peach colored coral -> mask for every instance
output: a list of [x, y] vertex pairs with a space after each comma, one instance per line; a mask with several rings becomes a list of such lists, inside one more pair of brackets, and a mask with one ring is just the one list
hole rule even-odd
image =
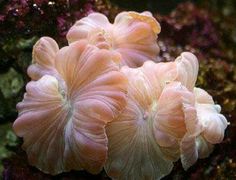
[[[105, 169], [109, 176], [115, 179], [158, 179], [170, 173], [173, 167], [173, 162], [181, 158], [182, 164], [185, 169], [195, 163], [198, 157], [203, 157], [211, 151], [211, 144], [219, 143], [223, 137], [227, 122], [223, 115], [219, 114], [220, 110], [218, 105], [215, 105], [210, 96], [196, 88], [194, 88], [197, 76], [198, 68], [198, 63], [196, 58], [193, 54], [185, 52], [173, 62], [156, 64], [150, 61], [145, 62], [142, 67], [135, 69], [124, 67], [121, 70], [127, 77], [129, 81], [128, 92], [127, 105], [118, 118], [107, 125], [107, 133], [109, 141], [108, 155], [108, 159], [105, 166]], [[203, 112], [200, 106], [206, 106], [211, 106]], [[207, 103], [201, 105], [198, 103]], [[213, 128], [217, 129], [216, 133]]]
[[113, 54], [107, 50], [101, 50], [94, 46], [89, 45], [84, 41], [76, 42], [59, 50], [54, 40], [46, 37], [39, 40], [34, 47], [33, 56], [35, 64], [31, 65], [28, 72], [31, 78], [38, 81], [32, 81], [27, 84], [23, 101], [17, 104], [17, 108], [19, 112], [19, 116], [14, 123], [13, 127], [16, 134], [24, 139], [23, 149], [26, 150], [30, 164], [35, 166], [47, 173], [56, 174], [74, 169], [79, 170], [85, 169], [91, 173], [98, 173], [102, 168], [106, 160], [107, 154], [107, 137], [105, 133], [105, 127], [106, 123], [112, 121], [125, 104], [125, 97], [127, 80], [123, 74], [119, 72], [117, 64], [112, 61]]
[[215, 104], [212, 98], [205, 90], [195, 87], [199, 67], [197, 58], [191, 53], [187, 52], [182, 53], [174, 62], [156, 63], [156, 57], [159, 51], [156, 40], [161, 28], [150, 12], [137, 13], [132, 11], [119, 13], [112, 25], [105, 16], [99, 13], [94, 13], [76, 22], [67, 35], [70, 45], [60, 49], [55, 41], [48, 37], [42, 37], [33, 47], [33, 62], [28, 69], [28, 74], [32, 80], [27, 85], [23, 101], [17, 104], [19, 115], [13, 126], [15, 133], [24, 139], [23, 148], [27, 153], [30, 164], [35, 166], [47, 173], [56, 174], [66, 171], [84, 169], [91, 173], [99, 173], [104, 166], [108, 175], [113, 179], [132, 179], [136, 180], [149, 179], [160, 179], [171, 172], [174, 162], [180, 159], [183, 167], [186, 170], [196, 162], [198, 158], [205, 158], [212, 152], [214, 145], [221, 142], [224, 137], [224, 133], [228, 123], [225, 117], [220, 113], [221, 107]]
[[118, 53], [121, 55], [121, 65], [127, 65], [131, 67], [138, 67], [142, 65], [145, 61], [150, 60], [156, 61], [157, 56], [159, 52], [159, 48], [156, 41], [157, 39], [157, 34], [160, 33], [160, 25], [155, 19], [150, 12], [137, 13], [132, 11], [128, 12], [123, 12], [117, 15], [113, 25], [108, 21], [107, 17], [102, 14], [98, 13], [93, 13], [86, 17], [78, 21], [72, 26], [67, 35], [67, 38], [70, 43], [79, 40], [84, 39], [88, 39], [91, 44], [95, 44], [96, 46], [109, 49]]

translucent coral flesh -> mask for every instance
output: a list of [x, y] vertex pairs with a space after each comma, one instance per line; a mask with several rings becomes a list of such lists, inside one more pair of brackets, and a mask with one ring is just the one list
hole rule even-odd
[[177, 160], [180, 155], [180, 146], [179, 141], [188, 133], [193, 133], [192, 124], [196, 124], [197, 119], [194, 105], [195, 103], [194, 94], [181, 84], [178, 80], [182, 78], [183, 74], [178, 72], [180, 71], [189, 67], [188, 59], [183, 58], [184, 53], [181, 57], [174, 62], [168, 63], [162, 63], [156, 64], [150, 61], [144, 63], [142, 67], [135, 69], [123, 67], [121, 71], [128, 77], [129, 81], [127, 105], [125, 109], [116, 120], [108, 124], [107, 129], [107, 133], [109, 140], [108, 160], [105, 167], [108, 175], [115, 179], [158, 179], [170, 173], [173, 166], [172, 162]]
[[32, 80], [37, 80], [41, 78], [42, 76], [46, 74], [55, 76], [57, 73], [54, 66], [55, 66], [55, 58], [56, 54], [59, 50], [59, 48], [56, 42], [52, 38], [48, 37], [44, 37], [37, 41], [37, 42], [34, 46], [32, 56], [33, 60], [32, 62], [33, 64], [29, 66], [28, 71], [27, 69], [28, 74]]
[[220, 115], [221, 108], [219, 105], [215, 105], [213, 101], [211, 96], [205, 91], [202, 89], [198, 88], [194, 88], [194, 92], [196, 97], [197, 97], [196, 105], [198, 117], [203, 126], [203, 131], [202, 135], [206, 140], [207, 141], [212, 144], [220, 143], [223, 139], [224, 135], [224, 132], [228, 124], [228, 123], [225, 117], [221, 114]]
[[[118, 66], [112, 60], [112, 53], [106, 50], [100, 50], [94, 46], [87, 45], [84, 41], [73, 43], [69, 46], [59, 50], [55, 57], [55, 66], [50, 67], [56, 72], [55, 77], [48, 75], [51, 72], [47, 72], [37, 81], [33, 81], [29, 83], [26, 89], [26, 93], [22, 102], [18, 104], [19, 116], [15, 122], [13, 127], [17, 135], [24, 138], [23, 148], [26, 150], [31, 164], [36, 166], [46, 173], [55, 174], [73, 169], [79, 170], [84, 169], [92, 173], [97, 173], [101, 170], [106, 159], [107, 149], [107, 138], [105, 132], [105, 127], [106, 123], [112, 120], [125, 105], [125, 96], [127, 80], [123, 74], [118, 71]], [[34, 74], [34, 71], [29, 72]]]
[[125, 109], [118, 118], [118, 119], [108, 124], [107, 129], [107, 134], [109, 139], [108, 158], [105, 167], [105, 169], [109, 176], [115, 179], [159, 179], [169, 173], [173, 166], [172, 161], [162, 153], [162, 149], [156, 141], [153, 129], [153, 124], [155, 120], [153, 115], [156, 109], [152, 107], [155, 103], [156, 97], [151, 83], [145, 74], [139, 69], [122, 68], [123, 71], [129, 79], [129, 83], [127, 105]]
[[131, 67], [138, 67], [142, 65], [145, 61], [150, 60], [156, 61], [156, 59], [159, 49], [156, 42], [157, 36], [156, 34], [160, 32], [160, 26], [158, 22], [152, 17], [151, 13], [146, 12], [142, 13], [128, 12], [124, 12], [117, 15], [115, 19], [114, 24], [111, 24], [105, 16], [101, 14], [97, 13], [92, 13], [87, 17], [83, 18], [75, 23], [69, 31], [67, 35], [67, 38], [70, 43], [82, 39], [88, 39], [90, 43], [95, 45], [99, 47], [106, 48], [112, 50], [121, 54], [121, 65], [127, 65]]
[[14, 123], [13, 127], [17, 135], [24, 138], [23, 147], [27, 153], [30, 163], [43, 171], [54, 175], [66, 171], [84, 169], [93, 174], [100, 172], [104, 166], [107, 173], [112, 179], [159, 179], [170, 173], [173, 167], [173, 162], [181, 159], [182, 166], [186, 170], [196, 162], [198, 158], [205, 158], [213, 151], [213, 144], [220, 143], [223, 139], [225, 130], [228, 124], [226, 118], [220, 113], [221, 109], [219, 105], [215, 105], [213, 99], [206, 91], [195, 87], [199, 67], [197, 59], [193, 54], [186, 52], [182, 53], [174, 62], [162, 63], [155, 63], [159, 48], [156, 43], [157, 35], [160, 31], [160, 27], [158, 23], [149, 12], [138, 13], [130, 11], [118, 14], [112, 25], [103, 14], [94, 13], [76, 22], [67, 35], [70, 45], [60, 49], [55, 41], [48, 37], [41, 38], [35, 45], [33, 51], [33, 63], [28, 69], [28, 74], [32, 80], [27, 86], [23, 101], [16, 105], [20, 115]]
[[[212, 144], [219, 143], [222, 139], [227, 123], [223, 115], [219, 114], [220, 110], [216, 108], [212, 99], [207, 93], [198, 91], [194, 88], [198, 71], [198, 63], [196, 57], [190, 53], [183, 53], [173, 62], [156, 64], [149, 61], [144, 63], [142, 67], [135, 69], [123, 67], [121, 71], [127, 76], [129, 80], [127, 106], [116, 120], [108, 124], [107, 129], [107, 133], [109, 141], [108, 155], [108, 159], [105, 166], [105, 169], [109, 176], [115, 179], [159, 179], [169, 173], [174, 165], [171, 163], [180, 158], [183, 166], [185, 170], [194, 164], [198, 158], [202, 158], [207, 157], [212, 150], [213, 146]], [[204, 109], [208, 115], [202, 115], [202, 111], [198, 103], [210, 103], [212, 108], [217, 110], [213, 112], [209, 109]], [[211, 128], [214, 123], [216, 131]], [[213, 137], [218, 141], [210, 141]], [[204, 123], [210, 119], [209, 124]]]

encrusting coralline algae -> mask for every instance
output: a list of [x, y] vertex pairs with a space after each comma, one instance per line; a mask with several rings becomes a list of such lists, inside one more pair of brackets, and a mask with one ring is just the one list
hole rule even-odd
[[198, 71], [198, 60], [191, 52], [184, 52], [173, 62], [157, 63], [157, 57], [159, 50], [157, 43], [157, 35], [160, 31], [160, 26], [150, 13], [123, 12], [118, 15], [112, 25], [103, 14], [93, 13], [75, 23], [67, 34], [69, 45], [60, 49], [55, 41], [48, 37], [41, 38], [35, 45], [33, 51], [33, 63], [28, 69], [28, 74], [32, 81], [27, 84], [24, 99], [16, 106], [20, 114], [14, 123], [13, 128], [16, 134], [24, 139], [23, 148], [27, 153], [30, 164], [49, 174], [56, 174], [67, 171], [84, 169], [93, 174], [99, 173], [104, 168], [110, 178], [114, 179], [159, 179], [169, 174], [173, 167], [173, 163], [181, 158], [182, 166], [186, 170], [196, 162], [198, 158], [205, 158], [211, 153], [214, 144], [219, 143], [223, 140], [225, 130], [228, 124], [226, 119], [220, 112], [220, 105], [215, 105], [211, 96], [202, 89], [195, 87]]

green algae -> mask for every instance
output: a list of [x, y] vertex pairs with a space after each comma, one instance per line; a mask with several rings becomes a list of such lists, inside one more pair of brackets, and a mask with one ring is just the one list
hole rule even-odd
[[6, 99], [13, 97], [17, 94], [24, 85], [24, 82], [21, 74], [17, 72], [12, 68], [10, 68], [8, 72], [0, 75], [0, 89]]
[[[12, 130], [12, 123], [8, 123], [6, 124], [1, 124], [0, 127], [0, 161], [1, 161], [6, 158], [10, 157], [14, 152], [8, 149], [18, 146], [19, 140], [16, 136]], [[0, 164], [0, 174], [2, 174], [3, 168], [3, 166], [1, 162]]]

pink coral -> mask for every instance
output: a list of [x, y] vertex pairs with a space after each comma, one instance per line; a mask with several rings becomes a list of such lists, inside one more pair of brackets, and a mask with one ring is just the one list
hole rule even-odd
[[[23, 147], [27, 152], [30, 163], [47, 173], [56, 174], [73, 169], [78, 170], [84, 169], [92, 173], [98, 173], [104, 166], [107, 173], [112, 179], [159, 179], [170, 173], [174, 162], [181, 158], [182, 165], [185, 170], [194, 164], [198, 158], [205, 158], [211, 153], [214, 144], [219, 143], [223, 140], [225, 130], [228, 124], [226, 118], [220, 113], [221, 109], [219, 105], [215, 105], [213, 99], [206, 91], [195, 87], [198, 73], [198, 60], [192, 53], [184, 52], [173, 62], [161, 63], [155, 63], [158, 47], [156, 43], [157, 34], [160, 30], [160, 26], [150, 13], [122, 12], [116, 18], [114, 24], [110, 24], [105, 15], [94, 13], [78, 21], [70, 30], [67, 36], [70, 45], [60, 49], [55, 41], [48, 37], [41, 38], [35, 45], [33, 51], [33, 63], [28, 69], [28, 74], [32, 80], [26, 87], [26, 91], [23, 101], [16, 105], [20, 115], [14, 123], [13, 127], [17, 135], [24, 138]], [[120, 68], [123, 65], [129, 65]]]
[[89, 39], [89, 42], [96, 45], [100, 47], [106, 47], [106, 48], [121, 54], [121, 65], [127, 65], [131, 67], [138, 67], [142, 65], [145, 61], [150, 60], [156, 61], [157, 55], [159, 51], [159, 48], [156, 42], [157, 34], [160, 33], [160, 25], [149, 12], [138, 13], [130, 11], [131, 12], [123, 12], [117, 15], [113, 25], [108, 21], [107, 17], [102, 14], [98, 13], [93, 13], [86, 17], [76, 22], [69, 31], [67, 35], [67, 38], [70, 43], [78, 40], [85, 39]]
[[[128, 77], [129, 81], [127, 105], [125, 109], [117, 119], [108, 124], [107, 128], [107, 132], [109, 140], [109, 153], [105, 168], [109, 176], [115, 179], [158, 179], [170, 173], [173, 166], [172, 162], [177, 160], [180, 156], [184, 168], [186, 169], [197, 161], [199, 151], [199, 157], [202, 157], [211, 151], [211, 144], [219, 143], [222, 139], [227, 122], [223, 115], [219, 114], [220, 111], [219, 106], [214, 104], [210, 96], [199, 92], [199, 89], [194, 88], [197, 76], [198, 69], [198, 65], [196, 57], [190, 53], [185, 52], [173, 62], [163, 63], [145, 62], [143, 66], [137, 69], [123, 67], [121, 71]], [[197, 104], [207, 102], [206, 106], [210, 106], [204, 113], [211, 113], [203, 116], [201, 106], [205, 106]], [[217, 129], [216, 133], [213, 128]], [[209, 148], [205, 147], [206, 143]]]
[[39, 40], [34, 47], [33, 56], [35, 63], [29, 69], [29, 75], [36, 81], [32, 81], [27, 84], [23, 101], [17, 105], [19, 116], [14, 123], [13, 128], [17, 135], [24, 138], [23, 148], [27, 152], [30, 164], [34, 165], [46, 173], [55, 174], [73, 169], [78, 170], [85, 169], [92, 173], [98, 173], [102, 168], [106, 160], [107, 148], [107, 138], [105, 132], [105, 127], [106, 123], [112, 121], [125, 104], [125, 95], [127, 82], [125, 77], [122, 73], [118, 72], [118, 66], [112, 60], [114, 55], [107, 50], [101, 50], [82, 41], [73, 43], [59, 50], [54, 40], [46, 37]]

